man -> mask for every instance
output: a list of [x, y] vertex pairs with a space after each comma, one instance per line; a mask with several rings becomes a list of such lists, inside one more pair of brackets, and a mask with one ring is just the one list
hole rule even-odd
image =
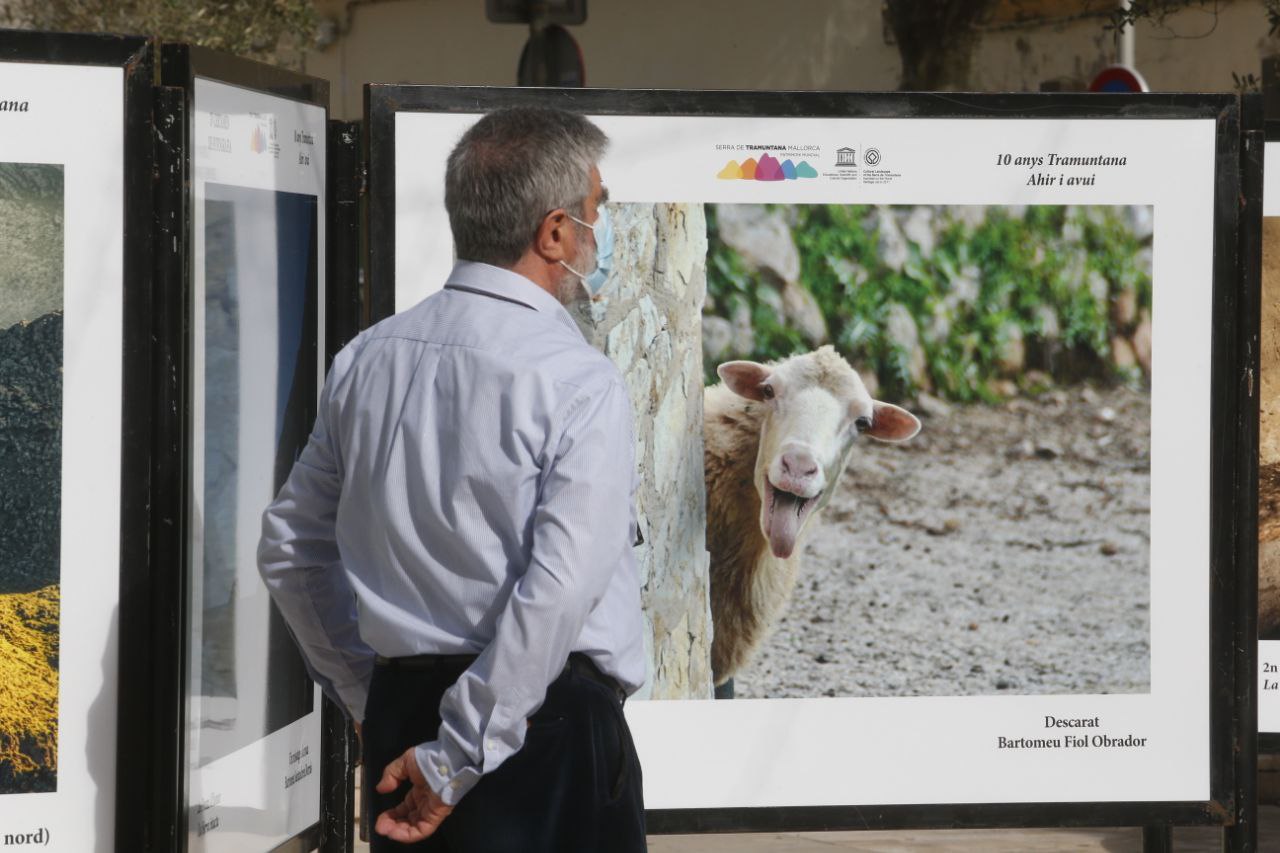
[[371, 813], [377, 814], [373, 851], [628, 851], [645, 849], [640, 770], [620, 703], [645, 680], [638, 577], [633, 558], [634, 432], [629, 397], [615, 366], [585, 341], [565, 306], [599, 284], [595, 255], [611, 243], [601, 206], [606, 197], [597, 166], [608, 139], [584, 117], [548, 109], [508, 109], [486, 115], [462, 137], [447, 161], [446, 204], [459, 260], [442, 291], [364, 332], [338, 355], [327, 378], [311, 439], [264, 519], [260, 570], [319, 683], [362, 723], [366, 779], [378, 780]]

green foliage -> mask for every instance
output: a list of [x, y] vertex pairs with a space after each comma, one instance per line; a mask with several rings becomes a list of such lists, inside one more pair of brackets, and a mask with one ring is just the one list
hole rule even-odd
[[1262, 80], [1252, 73], [1242, 74], [1232, 71], [1233, 87], [1237, 93], [1243, 95], [1251, 93], [1258, 93], [1262, 92]]
[[[1151, 306], [1151, 278], [1137, 259], [1141, 247], [1119, 209], [1033, 206], [1016, 217], [1006, 208], [992, 207], [976, 226], [948, 217], [946, 209], [934, 209], [943, 217], [932, 252], [925, 256], [918, 245], [908, 241], [908, 257], [899, 271], [884, 263], [880, 246], [878, 210], [864, 206], [796, 206], [788, 211], [801, 261], [801, 283], [813, 294], [824, 315], [834, 345], [855, 365], [875, 373], [888, 398], [905, 397], [923, 389], [911, 378], [911, 354], [904, 341], [890, 333], [890, 315], [907, 313], [915, 324], [928, 368], [922, 383], [943, 396], [960, 401], [992, 401], [1000, 398], [1001, 378], [1018, 380], [1025, 388], [1040, 387], [1044, 378], [1009, 372], [1005, 350], [1022, 340], [1028, 354], [1028, 365], [1061, 382], [1088, 377], [1115, 380], [1135, 379], [1111, 365], [1112, 300], [1127, 291], [1141, 310]], [[781, 317], [771, 284], [719, 238], [713, 210], [709, 210], [708, 292], [717, 314], [731, 319], [745, 305], [757, 333], [753, 359], [770, 361], [810, 347]], [[714, 365], [708, 364], [708, 381], [714, 380]], [[904, 216], [911, 208], [889, 209]]]
[[[1203, 38], [1213, 33], [1218, 27], [1221, 0], [1133, 0], [1128, 4], [1122, 4], [1108, 13], [1104, 31], [1113, 31], [1117, 38], [1126, 28], [1135, 27], [1139, 21], [1149, 21], [1152, 25], [1165, 31], [1163, 38]], [[1191, 7], [1198, 12], [1196, 30], [1191, 32], [1180, 32], [1169, 28], [1168, 21], [1176, 13]], [[1263, 0], [1262, 5], [1268, 24], [1268, 37], [1275, 36], [1280, 29], [1280, 0]], [[1237, 89], [1241, 88], [1237, 77]], [[1208, 25], [1203, 24], [1207, 17]]]
[[111, 32], [136, 35], [154, 35], [165, 41], [191, 43], [246, 57], [292, 67], [300, 66], [303, 51], [313, 38], [319, 19], [312, 0], [4, 0], [0, 5], [0, 22], [6, 26], [58, 31]]

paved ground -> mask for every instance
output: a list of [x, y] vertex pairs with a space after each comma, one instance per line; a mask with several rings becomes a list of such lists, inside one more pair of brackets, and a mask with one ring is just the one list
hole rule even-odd
[[[786, 833], [664, 836], [652, 836], [649, 843], [650, 853], [897, 853], [943, 851], [950, 853], [1074, 853], [1078, 851], [1097, 851], [1101, 853], [1141, 853], [1141, 830], [1126, 828], [1108, 829], [1016, 830], [948, 830], [889, 832]], [[1173, 836], [1175, 853], [1219, 853], [1222, 849], [1220, 829], [1176, 829]], [[1263, 807], [1261, 816], [1258, 851], [1280, 851], [1280, 807]], [[356, 843], [356, 853], [368, 853], [368, 844]]]
[[1123, 388], [1098, 391], [1084, 387], [991, 406], [929, 407], [921, 434], [906, 444], [859, 443], [832, 501], [807, 537], [797, 586], [772, 638], [734, 678], [741, 698], [1146, 693], [1149, 689], [1150, 633], [1149, 510], [1149, 394]]

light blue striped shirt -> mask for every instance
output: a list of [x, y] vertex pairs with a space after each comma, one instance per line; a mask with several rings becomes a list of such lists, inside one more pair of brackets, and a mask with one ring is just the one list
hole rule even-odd
[[324, 387], [312, 436], [274, 503], [265, 512], [258, 560], [263, 578], [291, 627], [317, 682], [362, 720], [375, 653], [389, 658], [419, 654], [480, 654], [476, 662], [442, 698], [439, 738], [417, 747], [418, 761], [430, 785], [451, 804], [523, 745], [527, 717], [540, 706], [571, 651], [581, 651], [631, 692], [645, 680], [639, 577], [631, 547], [636, 532], [633, 412], [627, 391], [614, 364], [589, 345], [566, 310], [550, 294], [519, 274], [484, 264], [460, 262], [442, 291], [365, 331], [336, 357]]

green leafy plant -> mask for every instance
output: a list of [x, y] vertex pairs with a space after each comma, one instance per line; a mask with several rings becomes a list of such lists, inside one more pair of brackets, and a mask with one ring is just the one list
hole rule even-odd
[[0, 23], [6, 26], [61, 31], [111, 32], [136, 35], [155, 35], [166, 41], [191, 43], [247, 57], [293, 67], [301, 67], [302, 51], [311, 43], [320, 20], [312, 0], [6, 0], [0, 3]]
[[[931, 252], [908, 240], [908, 254], [900, 268], [890, 267], [882, 257], [880, 227], [884, 213], [863, 205], [796, 206], [788, 213], [801, 262], [800, 282], [815, 298], [825, 318], [834, 345], [856, 366], [874, 372], [888, 397], [906, 397], [926, 389], [956, 401], [997, 401], [1017, 382], [1026, 390], [1042, 390], [1046, 377], [1063, 383], [1087, 378], [1103, 381], [1137, 381], [1137, 374], [1112, 364], [1111, 339], [1133, 330], [1116, 328], [1111, 305], [1119, 298], [1130, 300], [1134, 313], [1151, 309], [1151, 278], [1139, 256], [1143, 248], [1121, 208], [1033, 206], [1024, 210], [992, 207], [968, 223], [943, 207], [933, 211], [940, 218]], [[730, 319], [746, 306], [755, 332], [754, 359], [767, 361], [807, 349], [809, 345], [779, 317], [768, 283], [719, 238], [713, 207], [709, 212], [708, 290], [715, 313]], [[926, 376], [912, 376], [912, 342], [891, 333], [891, 317], [909, 316], [925, 356]], [[905, 216], [911, 208], [889, 208], [888, 215]], [[708, 364], [708, 381], [715, 381], [714, 364]]]

